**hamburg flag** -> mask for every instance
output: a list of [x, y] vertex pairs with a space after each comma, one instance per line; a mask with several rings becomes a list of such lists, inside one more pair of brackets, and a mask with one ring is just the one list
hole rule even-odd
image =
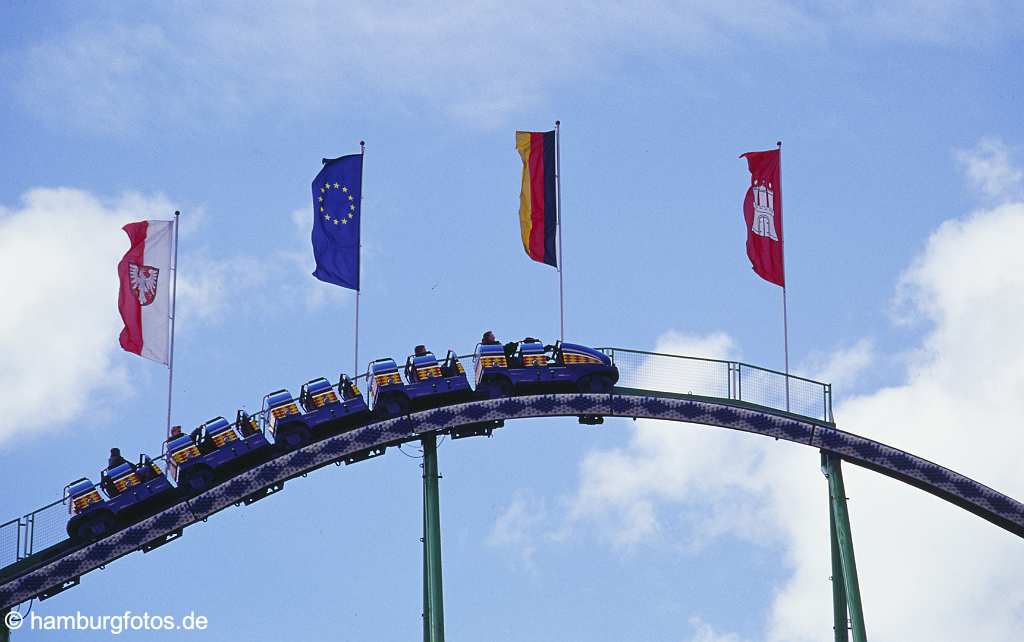
[[312, 183], [313, 213], [312, 245], [316, 267], [313, 276], [322, 281], [358, 291], [360, 286], [360, 267], [359, 263], [360, 247], [361, 195], [362, 154], [354, 154], [330, 160], [325, 159], [323, 167]]
[[780, 149], [768, 151], [744, 153], [740, 158], [746, 158], [751, 176], [751, 184], [746, 193], [743, 204], [743, 209], [747, 232], [746, 250], [754, 271], [765, 280], [785, 288], [785, 281], [783, 257], [783, 226], [780, 175]]
[[120, 284], [118, 307], [125, 326], [120, 334], [119, 343], [124, 350], [167, 365], [169, 358], [168, 336], [171, 306], [169, 285], [172, 278], [171, 261], [174, 221], [152, 220], [129, 223], [122, 228], [129, 237], [131, 246], [118, 264], [118, 273]]
[[516, 146], [523, 162], [522, 182], [519, 213], [523, 245], [529, 257], [533, 260], [557, 267], [555, 244], [557, 218], [555, 176], [555, 131], [543, 132], [516, 131]]

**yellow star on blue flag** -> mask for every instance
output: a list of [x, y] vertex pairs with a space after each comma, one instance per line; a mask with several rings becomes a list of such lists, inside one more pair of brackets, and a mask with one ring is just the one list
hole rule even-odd
[[324, 165], [312, 183], [314, 215], [312, 235], [312, 243], [316, 269], [313, 274], [319, 280], [359, 291], [360, 269], [359, 260], [362, 154], [355, 154], [333, 159], [324, 159]]

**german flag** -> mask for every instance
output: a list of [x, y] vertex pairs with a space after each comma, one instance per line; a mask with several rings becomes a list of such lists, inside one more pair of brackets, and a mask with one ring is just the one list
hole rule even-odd
[[523, 162], [522, 182], [519, 212], [523, 245], [529, 257], [533, 260], [557, 267], [555, 244], [557, 219], [555, 165], [556, 134], [554, 130], [546, 132], [516, 131], [516, 146]]

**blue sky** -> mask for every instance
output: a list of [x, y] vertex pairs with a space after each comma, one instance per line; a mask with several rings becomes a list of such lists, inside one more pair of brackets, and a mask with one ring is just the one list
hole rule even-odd
[[[263, 393], [352, 369], [352, 294], [312, 279], [309, 186], [322, 158], [356, 152], [365, 139], [361, 364], [379, 356], [405, 357], [416, 343], [468, 352], [485, 328], [504, 338], [557, 336], [557, 274], [525, 257], [518, 236], [519, 163], [513, 131], [548, 129], [561, 118], [567, 337], [584, 343], [724, 356], [781, 368], [781, 291], [750, 272], [740, 205], [748, 178], [739, 154], [782, 141], [792, 364], [797, 372], [834, 381], [839, 425], [931, 457], [1019, 498], [1024, 490], [1015, 466], [1019, 401], [1006, 399], [1024, 373], [1019, 337], [1024, 285], [1015, 239], [1024, 232], [1019, 67], [1024, 12], [1009, 3], [645, 3], [632, 8], [569, 4], [376, 5], [371, 3], [157, 4], [11, 3], [0, 9], [0, 160], [0, 285], [6, 301], [0, 315], [0, 398], [9, 415], [0, 422], [4, 520], [54, 499], [68, 480], [96, 474], [112, 444], [129, 453], [156, 451], [163, 435], [166, 369], [119, 350], [115, 264], [127, 246], [121, 224], [182, 212], [174, 418], [187, 427], [258, 404]], [[450, 640], [671, 640], [701, 642], [824, 639], [830, 634], [825, 484], [812, 451], [692, 426], [610, 421], [597, 431], [549, 418], [511, 424], [492, 439], [445, 443], [440, 450], [447, 628]], [[420, 633], [420, 473], [417, 460], [395, 453], [357, 466], [319, 471], [259, 505], [226, 511], [157, 553], [133, 555], [83, 579], [82, 586], [33, 608], [41, 614], [204, 613], [212, 624], [198, 639], [409, 640]], [[865, 472], [847, 473], [870, 632], [881, 641], [929, 633], [932, 639], [1007, 639], [1022, 623], [1024, 596], [1011, 582], [1024, 567], [1018, 541], [969, 515]], [[19, 639], [60, 639], [26, 631]]]

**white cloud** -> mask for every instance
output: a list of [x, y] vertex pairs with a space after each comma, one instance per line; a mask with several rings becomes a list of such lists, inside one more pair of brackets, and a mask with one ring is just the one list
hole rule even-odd
[[[920, 317], [932, 326], [912, 360], [904, 384], [849, 400], [836, 409], [837, 419], [842, 427], [897, 445], [962, 472], [1020, 499], [1024, 494], [1017, 454], [1024, 445], [1024, 436], [1015, 426], [1024, 404], [1012, 391], [1024, 384], [1024, 350], [1010, 338], [1020, 333], [1024, 309], [1024, 272], [1015, 244], [1024, 234], [1024, 204], [1012, 204], [943, 224], [932, 236], [924, 253], [903, 278]], [[1024, 594], [1012, 579], [1024, 571], [1024, 558], [1019, 539], [940, 501], [876, 475], [847, 466], [848, 485], [865, 605], [874, 639], [1012, 640], [1023, 623]], [[783, 523], [792, 544], [789, 552], [797, 563], [797, 573], [776, 600], [776, 639], [811, 639], [815, 634], [792, 604], [813, 604], [827, 570], [827, 558], [813, 553], [821, 538], [808, 538], [794, 522]], [[795, 485], [779, 473], [778, 481], [786, 491]], [[817, 608], [828, 608], [819, 597]]]
[[405, 112], [446, 114], [465, 124], [487, 127], [504, 126], [511, 115], [545, 104], [552, 89], [571, 79], [599, 77], [622, 60], [690, 60], [703, 65], [707, 57], [764, 44], [816, 51], [850, 33], [878, 40], [962, 47], [983, 46], [1019, 28], [1024, 14], [1012, 5], [960, 1], [858, 4], [839, 1], [813, 7], [787, 0], [701, 2], [653, 0], [629, 4], [572, 2], [555, 5], [535, 0], [513, 3], [488, 0], [472, 3], [376, 3], [360, 0], [344, 3], [310, 0], [286, 3], [134, 3], [131, 10], [100, 6], [66, 30], [48, 35], [10, 56], [4, 75], [25, 106], [49, 122], [107, 135], [126, 135], [169, 123], [181, 128], [213, 122], [228, 128], [255, 110], [279, 108], [286, 99], [288, 110], [302, 114], [342, 100], [352, 108], [390, 108]]
[[[314, 266], [310, 244], [310, 213], [306, 208], [292, 211], [290, 235], [282, 238], [279, 248], [259, 249], [257, 254], [218, 254], [201, 242], [186, 243], [191, 249], [180, 257], [176, 332], [187, 331], [204, 324], [217, 324], [229, 320], [229, 314], [244, 302], [260, 299], [273, 300], [284, 306], [300, 305], [309, 311], [326, 304], [347, 304], [352, 298], [352, 291], [320, 282], [311, 276]], [[182, 239], [193, 238], [202, 224], [203, 210], [199, 208], [188, 215], [189, 227], [182, 223]]]
[[229, 320], [231, 312], [247, 301], [272, 300], [284, 307], [302, 306], [309, 311], [326, 304], [346, 305], [353, 297], [352, 291], [318, 281], [311, 275], [314, 265], [310, 244], [310, 212], [305, 208], [292, 211], [290, 232], [276, 248], [259, 248], [255, 254], [232, 253], [228, 254], [218, 253], [195, 238], [203, 223], [203, 209], [198, 207], [182, 218], [182, 239], [194, 239], [182, 245], [188, 249], [180, 258], [176, 332], [187, 332], [205, 324], [218, 324]]
[[967, 150], [958, 150], [955, 155], [964, 170], [971, 185], [983, 194], [993, 199], [1001, 200], [1019, 198], [1024, 187], [1024, 171], [1012, 164], [1010, 148], [999, 139], [987, 138], [979, 142], [974, 148]]
[[[1018, 498], [1024, 498], [1024, 480], [1019, 473], [1024, 436], [1019, 424], [1024, 411], [1024, 347], [1016, 339], [1024, 329], [1024, 255], [1017, 246], [1024, 235], [1024, 204], [1017, 201], [944, 223], [930, 238], [923, 253], [904, 274], [899, 287], [912, 315], [925, 326], [924, 336], [908, 357], [905, 379], [900, 384], [847, 399], [834, 412], [840, 426], [924, 456]], [[775, 594], [764, 638], [792, 642], [824, 639], [831, 635], [826, 483], [818, 469], [818, 453], [805, 447], [709, 428], [638, 421], [626, 447], [589, 453], [580, 465], [580, 482], [568, 515], [570, 523], [595, 522], [612, 542], [636, 545], [669, 544], [661, 535], [669, 528], [682, 529], [684, 538], [733, 537], [778, 547], [790, 576]], [[1020, 539], [947, 503], [885, 477], [848, 465], [845, 469], [868, 630], [874, 640], [969, 640], [981, 642], [1016, 639], [1024, 623], [1024, 551]], [[841, 379], [878, 362], [868, 343], [856, 343], [821, 363]], [[691, 349], [686, 341], [665, 341], [658, 350]]]
[[[168, 218], [178, 207], [166, 197], [126, 193], [108, 202], [80, 189], [46, 188], [29, 191], [18, 208], [0, 208], [0, 290], [5, 294], [0, 316], [0, 404], [7, 409], [0, 430], [0, 443], [37, 432], [56, 429], [84, 413], [86, 400], [105, 394], [120, 394], [129, 389], [126, 372], [115, 366], [113, 356], [120, 351], [117, 339], [123, 325], [116, 306], [118, 283], [115, 266], [129, 245], [121, 226], [129, 222], [151, 218]], [[267, 277], [260, 261], [248, 256], [214, 257], [201, 246], [180, 256], [181, 272], [178, 282], [177, 332], [189, 331], [202, 324], [223, 321], [226, 312], [265, 283]], [[191, 208], [190, 226], [182, 225], [183, 239], [201, 223], [201, 208]], [[61, 404], [52, 404], [54, 391], [60, 391]]]
[[1022, 15], [1017, 6], [992, 0], [905, 0], [901, 2], [890, 2], [883, 0], [870, 0], [865, 2], [835, 2], [827, 11], [831, 18], [852, 32], [894, 41], [963, 47], [982, 46], [1013, 31], [1020, 24]]
[[[311, 248], [311, 229], [310, 212], [308, 208], [293, 210], [291, 217], [293, 233], [286, 248], [276, 250], [274, 254], [278, 263], [284, 267], [282, 276], [287, 282], [281, 296], [298, 297], [307, 310], [313, 310], [326, 304], [341, 305], [346, 304], [354, 298], [354, 291], [320, 281], [311, 275], [316, 268]], [[360, 269], [365, 273], [365, 256], [360, 260], [364, 265]]]
[[63, 32], [53, 33], [12, 55], [5, 74], [26, 106], [49, 121], [101, 133], [121, 135], [170, 121], [181, 128], [216, 119], [227, 127], [255, 109], [274, 108], [287, 99], [289, 110], [315, 110], [322, 104], [372, 105], [405, 111], [446, 113], [462, 122], [490, 128], [504, 123], [510, 115], [544, 104], [551, 89], [572, 78], [596, 78], [623, 59], [699, 59], [761, 43], [816, 50], [848, 32], [877, 39], [961, 47], [982, 46], [1021, 24], [1021, 12], [1010, 5], [961, 1], [857, 4], [835, 2], [813, 8], [787, 0], [702, 2], [653, 0], [625, 5], [577, 2], [554, 5], [536, 0], [513, 3], [485, 0], [473, 3], [376, 3], [360, 0], [344, 3], [309, 0], [303, 2], [250, 4], [193, 2], [133, 4], [131, 10], [101, 6]]
[[812, 352], [795, 372], [804, 373], [816, 380], [831, 383], [834, 389], [839, 390], [852, 387], [857, 381], [859, 377], [877, 358], [873, 341], [867, 338], [861, 338], [852, 344], [836, 349], [830, 353]]
[[[11, 209], [0, 208], [0, 289], [5, 295], [0, 317], [0, 404], [6, 409], [0, 427], [0, 443], [18, 434], [50, 429], [80, 414], [91, 395], [127, 389], [124, 373], [113, 366], [111, 356], [118, 347], [117, 338], [122, 326], [116, 307], [117, 287], [116, 265], [128, 245], [122, 224], [174, 209], [165, 198], [129, 194], [107, 204], [87, 192], [71, 189], [36, 189], [25, 194], [21, 206]], [[61, 403], [51, 403], [58, 392]]]
[[[747, 472], [758, 467], [762, 454], [759, 444], [738, 433], [723, 434], [704, 428], [641, 419], [636, 422], [630, 443], [625, 449], [591, 452], [582, 461], [580, 488], [570, 505], [569, 525], [592, 520], [600, 523], [616, 545], [635, 545], [664, 534], [665, 526], [658, 518], [656, 507], [659, 501], [685, 502], [693, 508], [690, 545], [697, 546], [717, 535], [734, 529], [751, 538], [764, 536], [766, 531], [764, 510], [748, 500], [756, 495], [765, 480]], [[719, 332], [703, 337], [671, 332], [658, 339], [655, 352], [724, 359], [736, 357], [733, 339]], [[652, 373], [651, 368], [641, 368], [641, 372]]]
[[[150, 24], [120, 24], [108, 22], [100, 26], [84, 27], [61, 35], [53, 40], [38, 42], [23, 52], [16, 63], [22, 73], [7, 73], [9, 80], [25, 101], [28, 108], [52, 123], [73, 124], [104, 133], [116, 133], [126, 125], [138, 122], [139, 110], [147, 107], [138, 89], [160, 83], [161, 78], [152, 76], [158, 71], [153, 61], [163, 58], [180, 58], [179, 53], [161, 28]], [[173, 103], [169, 92], [150, 99]]]
[[507, 508], [498, 516], [486, 541], [487, 545], [494, 548], [509, 551], [514, 554], [517, 564], [526, 570], [532, 572], [536, 571], [534, 557], [540, 541], [551, 536], [542, 532], [548, 521], [545, 499], [532, 497], [521, 491], [517, 493]]
[[338, 100], [446, 113], [472, 125], [495, 126], [510, 114], [541, 103], [550, 87], [567, 78], [595, 75], [621, 55], [708, 54], [728, 47], [730, 41], [806, 42], [818, 39], [823, 29], [790, 3], [771, 1], [755, 3], [652, 2], [624, 7], [578, 3], [557, 6], [537, 1], [511, 3], [489, 0], [472, 4], [403, 4], [310, 2], [260, 5], [203, 4], [192, 12], [157, 4], [131, 12], [108, 10], [15, 54], [8, 76], [27, 107], [50, 121], [103, 133], [123, 133], [170, 120], [187, 126], [195, 113], [232, 122], [250, 110], [274, 105], [287, 96], [289, 109], [312, 109]]
[[743, 642], [742, 638], [733, 633], [724, 633], [716, 631], [713, 627], [698, 617], [694, 616], [689, 619], [690, 626], [694, 629], [694, 633], [688, 642]]
[[715, 359], [740, 359], [738, 349], [733, 338], [727, 334], [722, 332], [713, 333], [705, 336], [691, 334], [674, 331], [669, 331], [657, 339], [655, 351], [663, 351], [662, 348], [678, 350], [675, 354], [681, 354], [696, 357]]
[[176, 331], [188, 331], [198, 322], [221, 322], [225, 320], [225, 313], [237, 307], [242, 300], [255, 294], [268, 278], [267, 269], [262, 261], [255, 257], [242, 255], [222, 256], [212, 256], [206, 248], [202, 247], [180, 258], [180, 272], [177, 284], [178, 297]]

